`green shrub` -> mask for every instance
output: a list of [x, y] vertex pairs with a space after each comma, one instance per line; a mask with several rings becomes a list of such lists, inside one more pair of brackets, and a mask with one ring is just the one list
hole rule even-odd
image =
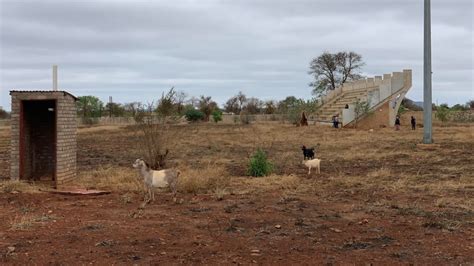
[[189, 109], [185, 111], [185, 116], [188, 121], [192, 122], [196, 122], [204, 119], [205, 116], [204, 113], [198, 110], [193, 109]]
[[222, 112], [219, 110], [214, 110], [212, 113], [213, 120], [215, 123], [219, 123], [217, 122], [222, 121]]
[[258, 149], [252, 156], [249, 161], [248, 171], [248, 175], [256, 177], [260, 177], [269, 175], [272, 171], [273, 170], [273, 166], [268, 160], [266, 155], [264, 151], [260, 149]]
[[400, 107], [398, 111], [398, 115], [400, 116], [410, 110], [403, 105], [400, 105]]
[[437, 108], [435, 115], [436, 118], [442, 122], [444, 122], [448, 121], [450, 112], [449, 108], [445, 106], [441, 105], [441, 106]]

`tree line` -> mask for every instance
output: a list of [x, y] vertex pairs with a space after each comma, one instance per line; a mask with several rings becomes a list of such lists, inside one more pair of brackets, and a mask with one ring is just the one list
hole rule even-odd
[[161, 116], [186, 116], [189, 120], [196, 121], [201, 120], [203, 121], [218, 120], [223, 113], [230, 113], [238, 115], [243, 114], [255, 115], [256, 114], [288, 114], [295, 113], [295, 117], [300, 112], [306, 110], [309, 112], [317, 106], [317, 100], [313, 99], [307, 100], [293, 96], [289, 96], [280, 101], [272, 100], [264, 101], [255, 97], [249, 97], [241, 91], [227, 100], [223, 106], [214, 101], [211, 96], [190, 97], [182, 91], [177, 91], [172, 87], [156, 101], [145, 103], [138, 102], [122, 103], [109, 103], [105, 104], [98, 98], [94, 96], [78, 96], [77, 107], [78, 116], [85, 118], [110, 116], [111, 117], [138, 117], [142, 112], [154, 113]]
[[356, 80], [362, 78], [360, 71], [364, 63], [361, 55], [351, 51], [344, 51], [336, 53], [325, 52], [319, 56], [311, 60], [308, 73], [314, 80], [309, 84], [312, 88], [313, 99], [307, 100], [293, 96], [289, 96], [280, 101], [272, 100], [263, 101], [255, 97], [250, 97], [240, 92], [228, 99], [221, 108], [210, 96], [190, 97], [185, 93], [171, 88], [167, 93], [163, 93], [159, 101], [144, 104], [140, 102], [133, 102], [121, 104], [117, 103], [108, 103], [104, 105], [96, 96], [81, 96], [78, 100], [78, 114], [82, 117], [97, 117], [108, 116], [112, 117], [131, 116], [135, 117], [140, 112], [144, 110], [166, 116], [175, 115], [187, 115], [192, 120], [200, 120], [209, 121], [211, 116], [216, 120], [222, 112], [238, 114], [287, 114], [291, 116], [298, 116], [301, 111], [313, 112], [317, 107], [318, 97], [349, 81]]

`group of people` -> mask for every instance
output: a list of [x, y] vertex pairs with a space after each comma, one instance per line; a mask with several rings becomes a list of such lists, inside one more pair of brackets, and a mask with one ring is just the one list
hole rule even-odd
[[[340, 125], [339, 119], [339, 115], [336, 115], [332, 117], [332, 121], [334, 129], [335, 128], [339, 128], [339, 123]], [[395, 130], [398, 131], [400, 130], [401, 124], [400, 120], [400, 116], [397, 115], [395, 121]], [[413, 116], [411, 116], [411, 124], [412, 130], [416, 130], [416, 118]]]
[[[395, 130], [398, 131], [400, 130], [401, 122], [400, 123], [400, 118], [397, 114], [395, 121]], [[416, 118], [413, 116], [411, 116], [411, 122], [412, 130], [416, 130]]]

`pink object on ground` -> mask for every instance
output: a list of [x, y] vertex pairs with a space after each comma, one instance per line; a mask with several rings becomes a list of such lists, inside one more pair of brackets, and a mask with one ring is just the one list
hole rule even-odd
[[101, 195], [108, 194], [112, 193], [108, 191], [94, 190], [90, 190], [82, 188], [66, 188], [68, 189], [56, 190], [49, 190], [45, 192], [48, 192], [56, 194], [69, 195]]

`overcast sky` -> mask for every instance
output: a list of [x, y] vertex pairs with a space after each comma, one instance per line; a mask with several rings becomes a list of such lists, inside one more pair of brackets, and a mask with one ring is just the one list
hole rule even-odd
[[[0, 106], [10, 110], [9, 89], [51, 89], [51, 65], [59, 64], [59, 87], [79, 96], [95, 95], [105, 101], [112, 95], [116, 102], [149, 101], [158, 99], [162, 92], [173, 86], [193, 96], [206, 95], [221, 103], [240, 90], [246, 94], [264, 99], [281, 99], [289, 95], [305, 98], [311, 98], [311, 76], [307, 74], [310, 60], [325, 51], [333, 52], [349, 50], [362, 54], [366, 64], [362, 71], [367, 77], [413, 68], [413, 86], [408, 95], [412, 99], [422, 101], [423, 43], [423, 0], [225, 0], [101, 1], [0, 0]], [[433, 101], [452, 104], [461, 103], [474, 98], [473, 79], [473, 0], [432, 0], [433, 82]]]

